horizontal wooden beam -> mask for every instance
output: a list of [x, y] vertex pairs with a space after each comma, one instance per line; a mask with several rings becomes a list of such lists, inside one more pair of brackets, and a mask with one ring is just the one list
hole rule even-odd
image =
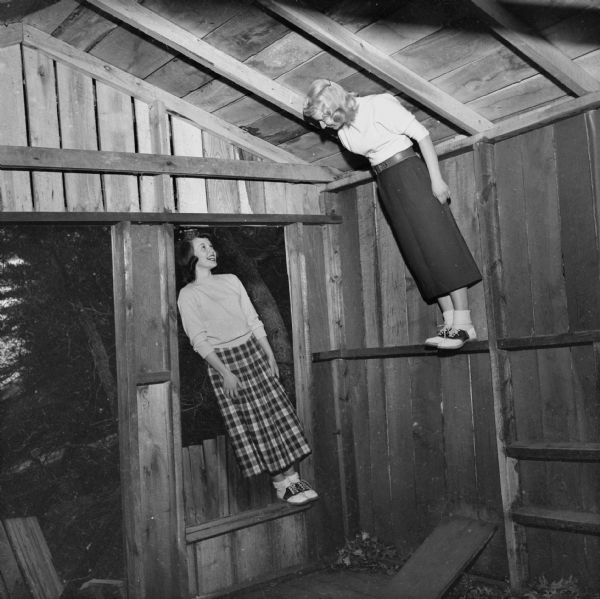
[[299, 513], [310, 508], [313, 504], [307, 504], [296, 506], [281, 503], [279, 504], [273, 504], [263, 508], [243, 512], [235, 515], [217, 519], [198, 525], [186, 528], [186, 542], [189, 544], [229, 533], [238, 530], [251, 527], [265, 522]]
[[0, 212], [0, 224], [52, 224], [75, 225], [111, 225], [123, 222], [131, 222], [137, 224], [164, 224], [222, 226], [255, 225], [282, 226], [297, 223], [308, 225], [341, 224], [342, 217], [335, 215], [323, 214], [247, 214], [151, 212], [8, 212]]
[[[435, 144], [436, 153], [440, 159], [462, 152], [470, 151], [476, 143], [483, 141], [494, 143], [587, 111], [600, 108], [600, 93], [594, 92], [578, 98], [564, 101], [515, 116], [496, 124], [487, 131], [466, 137], [460, 136]], [[323, 192], [336, 192], [346, 188], [364, 183], [373, 179], [372, 171], [353, 171], [345, 176], [340, 177], [325, 186]]]
[[546, 335], [511, 338], [498, 338], [497, 342], [499, 349], [511, 351], [533, 349], [537, 349], [574, 346], [580, 345], [591, 344], [600, 341], [600, 330], [591, 330], [578, 332], [552, 335]]
[[571, 443], [525, 442], [515, 442], [506, 446], [506, 452], [508, 456], [516, 459], [527, 460], [558, 461], [593, 462], [600, 462], [600, 443], [587, 443], [583, 442]]
[[441, 357], [455, 355], [458, 353], [487, 353], [489, 349], [487, 341], [476, 341], [469, 343], [459, 350], [442, 352], [434, 349], [429, 349], [422, 345], [412, 345], [381, 347], [361, 348], [349, 349], [343, 348], [320, 352], [316, 352], [312, 354], [312, 362], [318, 362], [329, 361], [338, 359], [349, 360], [379, 359], [393, 357], [409, 357], [424, 356]]
[[73, 172], [84, 172], [147, 175], [161, 175], [275, 181], [325, 183], [333, 180], [334, 174], [328, 167], [303, 164], [283, 164], [270, 162], [138, 153], [15, 146], [0, 146], [0, 169]]
[[512, 518], [516, 523], [526, 526], [569, 531], [592, 534], [600, 534], [600, 514], [565, 510], [560, 510], [538, 507], [530, 507], [524, 507], [512, 508], [511, 513]]

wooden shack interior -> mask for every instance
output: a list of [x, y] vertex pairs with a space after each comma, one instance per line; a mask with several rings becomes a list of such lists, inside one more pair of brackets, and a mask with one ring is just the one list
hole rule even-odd
[[[600, 207], [600, 6], [596, 0], [438, 0], [289, 2], [272, 0], [28, 0], [18, 3], [1, 0], [0, 15], [0, 206], [2, 223], [109, 223], [112, 228], [120, 446], [128, 595], [130, 599], [209, 597], [312, 564], [362, 530], [412, 551], [449, 515], [464, 516], [496, 525], [497, 531], [470, 569], [520, 589], [536, 576], [575, 576], [597, 590], [600, 584]], [[297, 407], [314, 450], [301, 471], [320, 490], [321, 500], [309, 509], [242, 498], [235, 479], [215, 475], [210, 497], [217, 511], [206, 511], [207, 494], [194, 493], [199, 448], [182, 450], [179, 425], [173, 226], [182, 225], [283, 226], [287, 248]], [[342, 152], [334, 137], [315, 128], [302, 117], [303, 98], [312, 79], [328, 78], [361, 95], [390, 91], [429, 129], [452, 193], [451, 208], [485, 278], [468, 292], [479, 340], [446, 357], [421, 345], [440, 320], [437, 308], [422, 301], [380, 207], [373, 175], [362, 158]], [[202, 451], [217, 465], [227, 458], [222, 442]]]

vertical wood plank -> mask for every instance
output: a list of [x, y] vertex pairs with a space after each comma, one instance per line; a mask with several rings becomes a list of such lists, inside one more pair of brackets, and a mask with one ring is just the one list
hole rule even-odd
[[599, 257], [596, 225], [597, 205], [592, 184], [592, 175], [598, 167], [590, 165], [588, 134], [584, 114], [555, 123], [556, 149], [558, 176], [558, 187], [560, 202], [562, 249], [565, 274], [570, 328], [575, 331], [600, 328], [600, 261]]
[[[170, 138], [168, 116], [163, 103], [158, 101], [154, 102], [150, 105], [135, 98], [134, 102], [135, 124], [135, 133], [137, 141], [137, 151], [141, 153], [170, 154]], [[139, 176], [141, 210], [150, 212], [159, 211], [174, 211], [173, 178], [167, 175], [159, 175], [155, 176]]]
[[[261, 214], [265, 212], [265, 184], [263, 181], [249, 180], [242, 180], [239, 185], [244, 187], [244, 191], [240, 190], [240, 196], [245, 195], [249, 206], [248, 212], [257, 214]], [[261, 161], [261, 158], [252, 154], [246, 150], [237, 147], [236, 154], [237, 158], [241, 160], [256, 161]]]
[[[59, 148], [60, 144], [54, 63], [51, 59], [42, 53], [27, 47], [23, 47], [23, 54], [24, 72], [27, 91], [27, 109], [29, 128], [30, 144], [34, 147], [42, 147]], [[62, 173], [40, 172], [32, 172], [33, 203], [37, 210], [50, 211], [61, 211], [65, 210], [63, 178]]]
[[[177, 207], [179, 212], [197, 212], [201, 213], [208, 212], [206, 179], [202, 178], [196, 178], [176, 177], [175, 182], [177, 193]], [[180, 118], [173, 116], [171, 120], [173, 150], [176, 156], [203, 156], [203, 141], [202, 132], [199, 128]]]
[[[332, 390], [336, 426], [342, 512], [345, 537], [349, 538], [359, 527], [358, 484], [355, 466], [355, 448], [352, 424], [352, 407], [349, 405], [346, 372], [347, 363], [342, 360], [336, 360], [331, 364]], [[325, 278], [327, 282], [327, 316], [331, 325], [328, 329], [330, 348], [340, 348], [346, 346], [345, 328], [346, 324], [345, 312], [349, 307], [344, 304], [344, 296], [342, 268], [341, 226], [330, 226], [323, 229], [323, 242], [325, 262], [324, 266]], [[324, 201], [327, 210], [337, 212], [340, 202], [344, 202], [346, 191], [341, 194], [328, 195]]]
[[[441, 162], [442, 171], [451, 190], [451, 210], [462, 234], [477, 264], [481, 266], [482, 260], [476, 205], [476, 194], [474, 170], [474, 152], [470, 151], [446, 159]], [[484, 292], [482, 284], [477, 284], [468, 290], [469, 305], [474, 326], [480, 339], [487, 339], [487, 327]]]
[[232, 543], [232, 534], [224, 535], [205, 540], [195, 544], [196, 552], [196, 564], [198, 580], [198, 592], [200, 596], [218, 591], [235, 584], [236, 576], [233, 562]]
[[[313, 429], [314, 473], [316, 486], [321, 498], [316, 513], [321, 522], [316, 529], [320, 533], [319, 545], [326, 552], [331, 552], [342, 543], [347, 534], [344, 529], [346, 518], [346, 507], [341, 488], [341, 471], [344, 457], [340, 449], [341, 441], [338, 404], [338, 399], [334, 391], [332, 363], [313, 363], [311, 370], [311, 396], [318, 408], [318, 417], [314, 418]], [[340, 320], [338, 316], [333, 316], [333, 306], [339, 306], [337, 278], [328, 273], [337, 259], [332, 247], [325, 251], [325, 233], [329, 227], [325, 226], [304, 227], [304, 252], [309, 266], [306, 270], [310, 343], [313, 350], [324, 350], [336, 346], [338, 342], [334, 335], [339, 335]]]
[[474, 446], [473, 403], [479, 399], [472, 396], [470, 365], [469, 357], [465, 354], [441, 358], [442, 396], [444, 436], [444, 451], [446, 467], [446, 495], [448, 506], [452, 513], [470, 517], [477, 517], [477, 507], [478, 501]]
[[[176, 350], [169, 346], [173, 344], [174, 282], [172, 273], [167, 273], [167, 265], [172, 263], [173, 227], [122, 223], [113, 228], [113, 248], [118, 389], [119, 393], [119, 427], [128, 585], [129, 596], [133, 599], [156, 599], [167, 596], [180, 599], [186, 596], [188, 583], [185, 565], [185, 548], [178, 405], [178, 379], [175, 373], [169, 382], [137, 387], [138, 372], [154, 372], [178, 368]], [[159, 347], [158, 351], [142, 351], [146, 341]], [[148, 296], [158, 297], [158, 301], [146, 302]], [[144, 263], [147, 252], [154, 260]], [[145, 276], [134, 276], [141, 271]]]
[[[362, 298], [362, 274], [360, 266], [360, 253], [357, 206], [358, 190], [354, 188], [346, 191], [343, 196], [336, 197], [335, 210], [343, 219], [343, 224], [339, 225], [339, 243], [342, 274], [342, 289], [344, 309], [345, 346], [352, 348], [364, 347], [365, 330], [364, 325], [364, 310]], [[371, 463], [369, 433], [370, 429], [369, 412], [369, 393], [366, 382], [366, 370], [364, 360], [351, 360], [345, 363], [345, 371], [347, 395], [352, 421], [352, 431], [360, 524], [363, 530], [373, 530], [373, 506], [371, 498]]]
[[[419, 539], [416, 508], [415, 465], [413, 458], [412, 413], [412, 397], [410, 392], [409, 361], [403, 357], [384, 360], [385, 395], [388, 430], [390, 481], [391, 500], [393, 505], [391, 512], [391, 536], [398, 547], [412, 549]], [[382, 324], [382, 346], [391, 346], [407, 344], [408, 336], [406, 305], [406, 290], [405, 267], [397, 244], [379, 203], [376, 203], [376, 222], [379, 268], [379, 293], [381, 300]]]
[[[62, 147], [66, 149], [98, 150], [94, 92], [92, 79], [61, 63], [56, 63], [56, 71], [58, 92], [60, 127]], [[65, 173], [64, 179], [67, 209], [71, 211], [103, 211], [103, 206], [100, 176], [95, 174], [77, 173]]]
[[505, 444], [514, 438], [514, 408], [511, 366], [506, 353], [498, 351], [497, 338], [506, 333], [507, 326], [504, 260], [500, 231], [499, 203], [502, 197], [498, 185], [498, 180], [503, 174], [498, 166], [496, 155], [497, 148], [487, 143], [480, 143], [475, 146], [475, 169], [477, 185], [477, 213], [480, 229], [484, 276], [483, 282], [486, 299], [494, 412], [500, 480], [508, 565], [511, 587], [519, 591], [528, 579], [528, 568], [527, 551], [524, 532], [510, 517], [510, 508], [519, 496], [519, 482], [516, 460], [507, 458], [504, 449]]
[[[372, 359], [366, 361], [366, 380], [369, 397], [369, 450], [371, 458], [371, 500], [373, 504], [373, 527], [372, 532], [380, 538], [386, 538], [389, 533], [389, 515], [392, 511], [388, 451], [388, 439], [386, 405], [384, 386], [384, 369], [382, 360]], [[357, 210], [360, 264], [362, 273], [362, 297], [364, 309], [365, 336], [364, 343], [367, 347], [380, 347], [382, 342], [382, 318], [378, 282], [378, 275], [381, 269], [378, 256], [374, 184], [359, 187], [357, 201]]]
[[[99, 144], [101, 150], [113, 151], [134, 152], [135, 148], [132, 97], [100, 82], [96, 82], [96, 96]], [[135, 212], [140, 210], [140, 203], [137, 177], [132, 175], [102, 175], [106, 209], [110, 211]]]
[[[3, 91], [0, 95], [0, 113], [2, 117], [0, 121], [0, 137], [5, 145], [28, 146], [25, 112], [25, 102], [22, 78], [22, 63], [20, 45], [12, 45], [0, 49], [0, 87]], [[30, 176], [29, 172], [0, 170], [0, 209], [4, 211], [31, 211], [33, 207]]]
[[[299, 223], [285, 227], [285, 240], [290, 299], [294, 364], [294, 375], [296, 398], [296, 410], [301, 421], [308, 441], [312, 448], [314, 441], [314, 429], [313, 416], [315, 409], [310, 392], [311, 368], [311, 356], [308, 313], [307, 281], [304, 233], [304, 226]], [[301, 469], [304, 477], [314, 481], [314, 471], [313, 456], [308, 456], [302, 463]]]
[[[209, 211], [216, 213], [240, 213], [240, 202], [237, 182], [233, 180], [213, 179], [206, 179], [207, 193], [207, 202]], [[228, 159], [234, 158], [234, 153], [233, 146], [222, 139], [208, 133], [202, 131], [203, 151], [205, 157]]]

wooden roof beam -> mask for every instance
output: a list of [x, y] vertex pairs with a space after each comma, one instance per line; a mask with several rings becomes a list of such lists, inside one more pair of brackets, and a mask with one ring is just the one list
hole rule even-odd
[[468, 133], [478, 133], [489, 128], [494, 124], [437, 87], [432, 84], [333, 20], [313, 10], [290, 5], [273, 0], [256, 0], [267, 10], [283, 18], [311, 36], [395, 87]]
[[183, 28], [132, 0], [87, 0], [87, 2], [198, 63], [215, 73], [224, 77], [288, 113], [303, 119], [303, 96], [266, 76], [259, 71], [248, 66], [214, 47]]
[[525, 57], [567, 89], [577, 96], [581, 96], [587, 93], [600, 90], [600, 81], [575, 63], [549, 42], [541, 37], [527, 25], [516, 18], [495, 0], [471, 0], [472, 4], [482, 13], [497, 35], [504, 40]]
[[30, 26], [23, 26], [23, 44], [39, 51], [97, 80], [105, 83], [140, 100], [151, 104], [156, 101], [163, 102], [168, 112], [181, 116], [200, 128], [223, 138], [243, 149], [262, 157], [279, 163], [306, 164], [305, 161], [282, 149], [249, 133], [194, 105], [189, 102], [144, 81], [116, 67], [96, 58]]

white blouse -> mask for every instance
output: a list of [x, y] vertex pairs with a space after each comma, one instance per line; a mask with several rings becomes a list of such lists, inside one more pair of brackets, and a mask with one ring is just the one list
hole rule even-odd
[[183, 327], [195, 351], [204, 357], [219, 347], [233, 347], [245, 342], [253, 334], [257, 339], [267, 336], [263, 325], [245, 289], [238, 277], [232, 274], [222, 274], [220, 275], [211, 275], [199, 281], [189, 283], [179, 292], [178, 303]]
[[366, 156], [373, 167], [399, 152], [412, 146], [411, 138], [418, 142], [429, 134], [427, 129], [417, 121], [416, 117], [401, 104], [395, 97], [388, 93], [356, 97], [358, 106], [355, 118], [352, 123], [342, 126], [338, 131], [338, 136], [344, 147], [354, 153]]

